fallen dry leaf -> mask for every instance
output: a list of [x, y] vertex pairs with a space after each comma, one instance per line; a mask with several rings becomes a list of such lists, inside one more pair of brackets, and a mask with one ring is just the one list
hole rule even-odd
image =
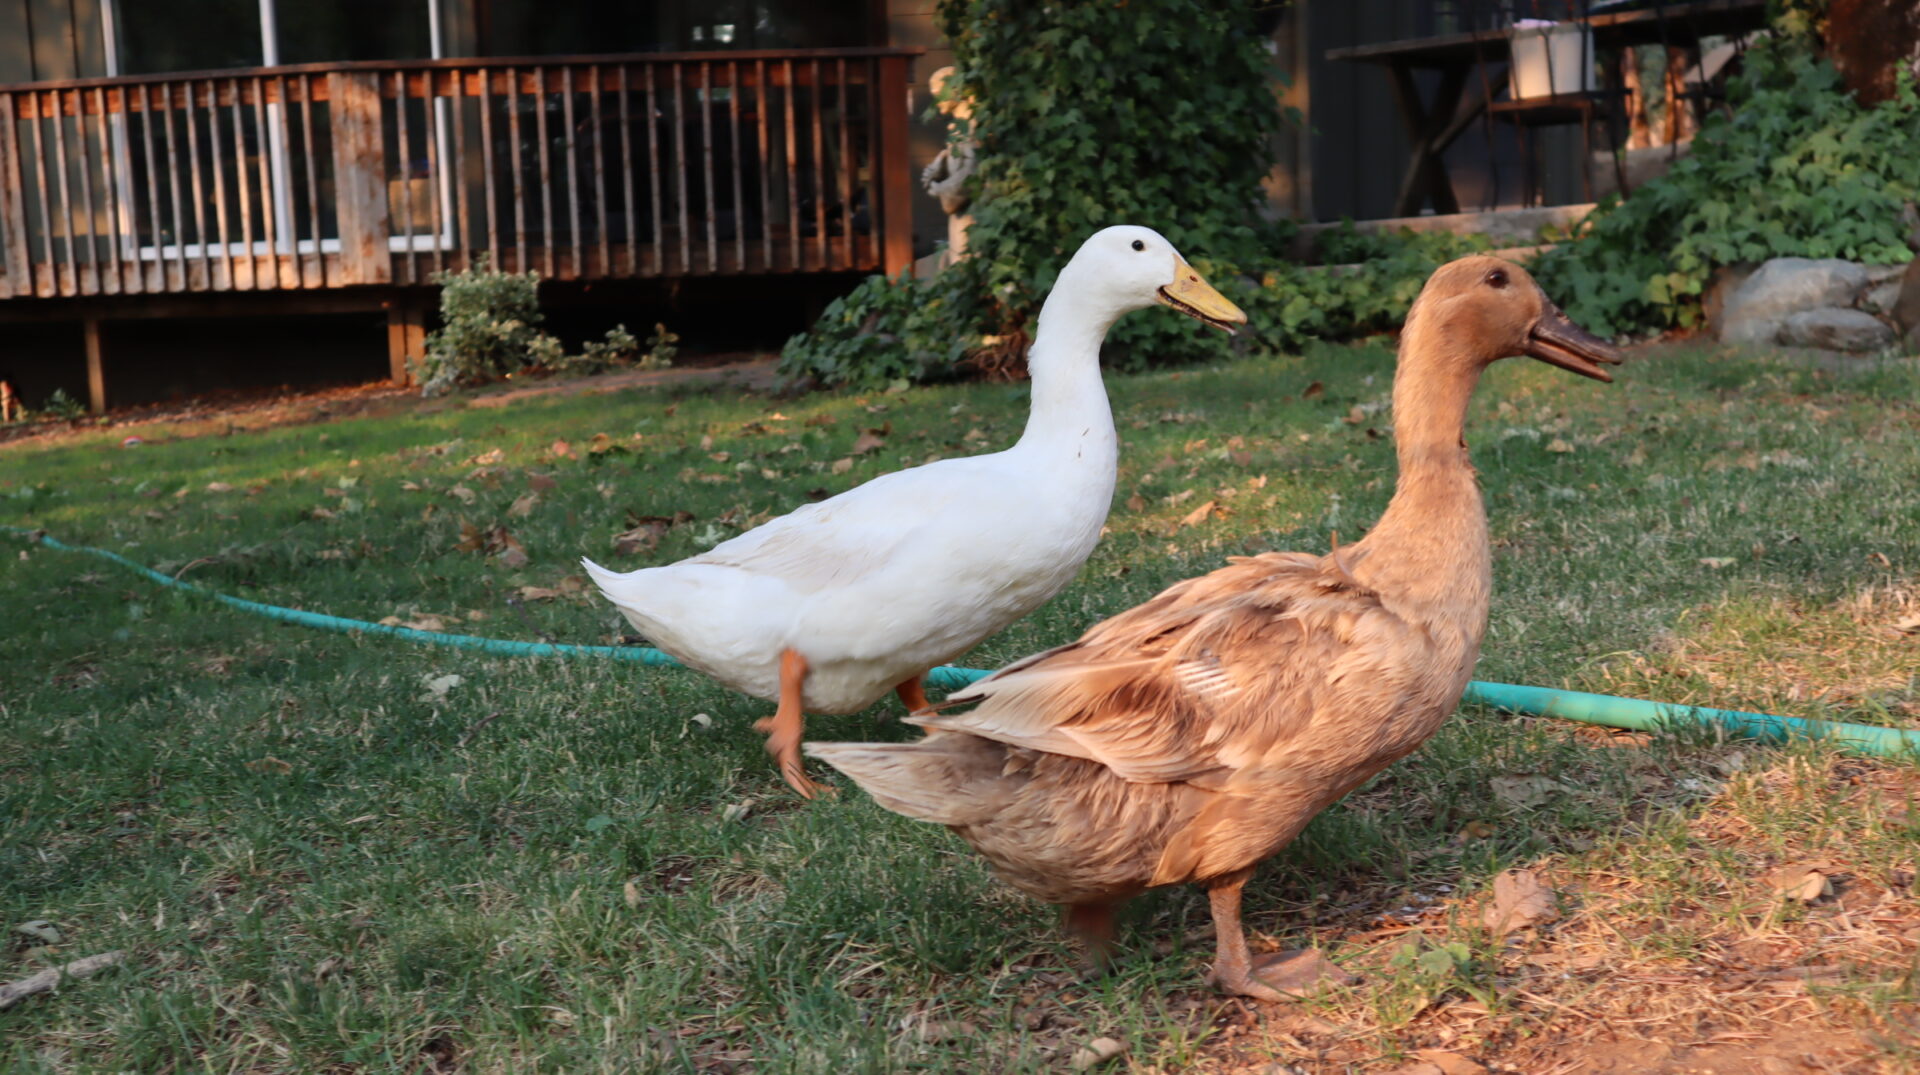
[[885, 439], [871, 430], [862, 433], [856, 440], [851, 450], [851, 454], [859, 455], [885, 447]]
[[255, 772], [272, 773], [279, 775], [287, 775], [293, 771], [293, 766], [289, 763], [276, 757], [269, 756], [258, 759], [252, 760], [245, 763], [245, 767]]
[[652, 551], [669, 529], [695, 520], [693, 514], [683, 510], [675, 512], [673, 516], [628, 516], [629, 529], [614, 536], [612, 540], [615, 552], [623, 556]]
[[563, 596], [559, 589], [527, 585], [518, 588], [517, 593], [523, 600], [532, 601], [539, 601], [552, 600]]
[[1436, 1049], [1420, 1049], [1414, 1054], [1446, 1075], [1487, 1075], [1489, 1070], [1486, 1066], [1460, 1054]]
[[570, 444], [564, 440], [557, 440], [548, 448], [548, 455], [555, 459], [572, 459], [577, 457]]
[[539, 494], [534, 492], [529, 492], [515, 499], [508, 509], [507, 514], [511, 517], [524, 517], [530, 515], [540, 499]]
[[1308, 385], [1302, 392], [1302, 399], [1309, 400], [1321, 397], [1324, 393], [1324, 385], [1319, 381], [1315, 380]]
[[1129, 511], [1137, 513], [1145, 510], [1146, 506], [1146, 501], [1137, 493], [1128, 498], [1125, 504]]
[[1489, 785], [1495, 797], [1508, 806], [1518, 808], [1526, 808], [1540, 805], [1556, 794], [1565, 793], [1573, 790], [1560, 782], [1538, 774], [1521, 774], [1513, 776], [1497, 776], [1489, 779]]
[[1078, 1071], [1086, 1070], [1125, 1054], [1126, 1044], [1112, 1037], [1100, 1037], [1075, 1051], [1070, 1062], [1073, 1070]]
[[447, 620], [435, 614], [425, 613], [413, 615], [404, 619], [400, 616], [392, 615], [385, 617], [378, 621], [379, 625], [400, 627], [416, 630], [432, 632], [442, 632], [448, 625]]
[[1554, 920], [1559, 917], [1554, 894], [1531, 870], [1509, 869], [1495, 877], [1493, 899], [1483, 913], [1482, 922], [1498, 936]]
[[1184, 528], [1198, 525], [1219, 512], [1217, 501], [1209, 499], [1182, 518], [1179, 525]]
[[1727, 557], [1703, 557], [1698, 560], [1699, 565], [1715, 570], [1722, 569], [1733, 565], [1737, 562], [1735, 558]]
[[498, 464], [504, 461], [505, 457], [503, 450], [496, 448], [475, 456], [468, 460], [469, 464], [480, 466], [488, 466]]
[[527, 472], [527, 478], [530, 489], [535, 493], [555, 490], [558, 486], [558, 480], [551, 475], [535, 472]]
[[1556, 437], [1548, 443], [1545, 450], [1551, 453], [1562, 454], [1571, 453], [1575, 450], [1573, 445], [1561, 438]]
[[853, 459], [849, 457], [837, 460], [830, 467], [830, 472], [836, 475], [846, 473], [853, 467]]
[[1828, 872], [1832, 867], [1825, 860], [1813, 862], [1792, 864], [1775, 869], [1767, 876], [1776, 896], [1809, 904], [1833, 893], [1834, 889]]
[[471, 489], [463, 485], [456, 485], [448, 490], [449, 495], [458, 499], [464, 504], [472, 504], [478, 495]]

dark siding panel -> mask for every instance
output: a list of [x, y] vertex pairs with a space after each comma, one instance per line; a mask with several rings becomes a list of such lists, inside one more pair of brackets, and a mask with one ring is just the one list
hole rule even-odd
[[29, 32], [28, 11], [28, 0], [0, 0], [0, 82], [13, 83], [33, 80], [32, 46]]

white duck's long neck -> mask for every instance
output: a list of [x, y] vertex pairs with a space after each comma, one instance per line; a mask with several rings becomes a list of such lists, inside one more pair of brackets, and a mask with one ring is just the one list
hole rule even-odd
[[1478, 382], [1480, 364], [1463, 356], [1439, 354], [1448, 342], [1437, 326], [1410, 324], [1403, 342], [1393, 390], [1394, 432], [1399, 468], [1395, 494], [1378, 522], [1357, 546], [1356, 576], [1364, 583], [1398, 599], [1425, 607], [1431, 615], [1454, 621], [1477, 640], [1486, 618], [1491, 585], [1489, 538], [1482, 497], [1463, 436], [1468, 402]]
[[1125, 312], [1091, 300], [1075, 275], [1064, 271], [1039, 313], [1035, 336], [1027, 356], [1031, 382], [1031, 407], [1028, 422], [1015, 450], [1079, 459], [1113, 470], [1117, 459], [1117, 437], [1099, 363], [1100, 347], [1110, 327]]

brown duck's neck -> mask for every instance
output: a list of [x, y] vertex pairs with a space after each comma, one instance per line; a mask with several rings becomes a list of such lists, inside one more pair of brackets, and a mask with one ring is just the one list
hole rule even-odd
[[1394, 431], [1399, 468], [1395, 493], [1382, 517], [1357, 547], [1356, 579], [1394, 600], [1434, 606], [1436, 612], [1484, 624], [1490, 585], [1490, 554], [1483, 500], [1464, 440], [1466, 409], [1479, 377], [1480, 363], [1464, 358], [1435, 360], [1419, 335], [1409, 332], [1404, 341], [1393, 390]]

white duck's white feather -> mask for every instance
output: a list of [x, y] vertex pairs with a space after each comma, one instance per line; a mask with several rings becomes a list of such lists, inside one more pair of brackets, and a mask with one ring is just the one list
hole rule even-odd
[[1184, 262], [1165, 239], [1145, 228], [1120, 227], [1098, 232], [1063, 270], [1041, 313], [1029, 358], [1033, 407], [1019, 443], [1000, 453], [941, 461], [882, 476], [830, 499], [803, 507], [681, 562], [622, 574], [585, 562], [602, 591], [652, 644], [734, 689], [773, 701], [779, 695], [779, 654], [791, 647], [808, 661], [802, 705], [810, 712], [847, 713], [867, 707], [897, 684], [956, 657], [1051, 598], [1071, 582], [1099, 539], [1116, 481], [1117, 440], [1098, 364], [1100, 342], [1119, 315], [1148, 305]]

